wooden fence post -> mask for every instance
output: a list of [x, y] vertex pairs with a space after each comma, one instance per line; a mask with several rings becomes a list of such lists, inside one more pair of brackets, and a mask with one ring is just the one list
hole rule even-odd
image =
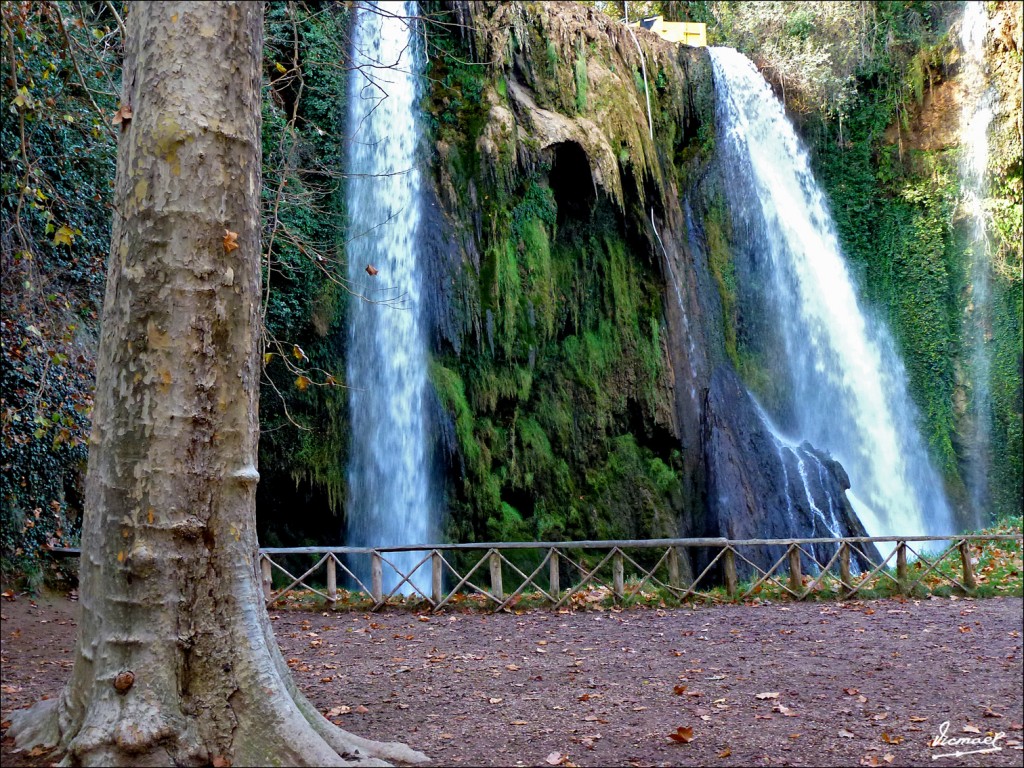
[[738, 589], [738, 582], [735, 561], [735, 554], [731, 547], [727, 546], [723, 555], [723, 566], [726, 592], [729, 597], [735, 597]]
[[327, 561], [327, 598], [329, 602], [334, 603], [337, 601], [337, 590], [336, 567], [336, 562], [333, 554], [329, 554]]
[[901, 594], [907, 594], [908, 576], [906, 546], [906, 541], [898, 541], [896, 551], [896, 567], [898, 587]]
[[789, 587], [794, 592], [799, 593], [803, 585], [802, 580], [800, 550], [799, 545], [791, 544], [788, 552], [789, 570]]
[[972, 563], [969, 545], [966, 540], [962, 540], [959, 544], [959, 548], [964, 576], [964, 586], [969, 590], [976, 590], [977, 584]]
[[382, 557], [378, 551], [372, 551], [371, 556], [371, 596], [375, 603], [380, 603], [383, 598], [383, 581], [382, 574], [383, 568]]
[[549, 592], [554, 602], [558, 602], [560, 591], [560, 559], [558, 551], [555, 549], [550, 550], [549, 571]]
[[848, 542], [842, 542], [840, 546], [840, 579], [842, 586], [847, 593], [853, 591], [853, 582], [851, 570], [851, 562], [850, 547]]
[[676, 588], [681, 588], [679, 553], [677, 548], [673, 546], [669, 548], [667, 555], [668, 576], [669, 586]]
[[260, 558], [262, 586], [265, 600], [270, 601], [272, 594], [272, 571], [270, 559], [267, 555], [262, 555]]
[[443, 574], [442, 569], [443, 559], [440, 551], [434, 550], [431, 557], [432, 565], [432, 580], [431, 599], [435, 605], [439, 604], [443, 598], [442, 589], [442, 578]]
[[489, 562], [491, 585], [491, 593], [494, 598], [500, 602], [504, 599], [502, 579], [501, 557], [498, 551], [492, 550], [489, 558]]
[[612, 557], [613, 591], [616, 600], [621, 600], [624, 595], [624, 564], [622, 552], [617, 547]]

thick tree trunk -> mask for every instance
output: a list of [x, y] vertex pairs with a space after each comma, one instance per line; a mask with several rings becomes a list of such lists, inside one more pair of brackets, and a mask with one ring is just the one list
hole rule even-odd
[[66, 753], [65, 764], [112, 765], [326, 765], [382, 758], [415, 763], [426, 758], [402, 745], [366, 742], [336, 729], [296, 690], [274, 640], [260, 592], [255, 528], [260, 255], [260, 129], [262, 4], [257, 2], [134, 2], [128, 16], [114, 226], [100, 345], [81, 558], [81, 623], [72, 677], [60, 699], [42, 703], [11, 718], [18, 747], [56, 744]]

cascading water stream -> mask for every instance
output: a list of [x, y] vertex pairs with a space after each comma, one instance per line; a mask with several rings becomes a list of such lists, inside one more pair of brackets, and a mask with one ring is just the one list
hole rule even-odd
[[991, 327], [991, 310], [989, 292], [989, 255], [986, 229], [987, 219], [983, 202], [986, 190], [985, 179], [988, 162], [988, 130], [994, 115], [995, 93], [988, 83], [985, 71], [984, 46], [988, 22], [984, 3], [966, 2], [960, 30], [960, 38], [963, 54], [961, 77], [965, 85], [965, 98], [961, 113], [960, 130], [962, 153], [960, 164], [964, 205], [971, 230], [971, 293], [966, 324], [966, 336], [971, 345], [971, 411], [972, 433], [966, 480], [971, 498], [975, 527], [981, 527], [987, 520], [987, 478], [990, 464], [991, 400], [990, 386], [991, 356], [987, 342]]
[[831, 453], [845, 468], [853, 485], [847, 495], [869, 533], [876, 536], [900, 534], [940, 534], [950, 532], [951, 518], [938, 475], [930, 465], [917, 429], [916, 412], [907, 393], [905, 373], [886, 331], [862, 313], [823, 195], [810, 170], [808, 155], [768, 85], [747, 57], [731, 49], [711, 48], [723, 171], [730, 210], [748, 236], [769, 287], [764, 310], [775, 317], [786, 352], [774, 374], [789, 383], [787, 433]]
[[[362, 296], [351, 301], [347, 379], [352, 430], [346, 545], [353, 546], [428, 544], [433, 535], [431, 513], [434, 501], [427, 446], [424, 402], [427, 389], [427, 346], [417, 248], [421, 198], [416, 154], [418, 86], [423, 58], [415, 28], [416, 3], [362, 3], [357, 9], [353, 37], [354, 63], [349, 94], [348, 204], [351, 234], [347, 250], [349, 280], [354, 291]], [[420, 551], [386, 555], [406, 574], [424, 557]], [[387, 564], [382, 577], [384, 590], [412, 591]], [[366, 557], [352, 560], [354, 573], [369, 587], [370, 573]], [[430, 588], [429, 568], [418, 569], [411, 582], [424, 593]]]

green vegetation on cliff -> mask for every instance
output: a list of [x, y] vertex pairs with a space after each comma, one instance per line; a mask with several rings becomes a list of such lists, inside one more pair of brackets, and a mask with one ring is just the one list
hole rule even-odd
[[[455, 37], [434, 33], [431, 43], [446, 53], [430, 57], [430, 76], [437, 85], [427, 99], [435, 116], [435, 138], [443, 148], [438, 188], [452, 190], [460, 216], [473, 220], [472, 200], [480, 205], [479, 271], [463, 262], [463, 303], [472, 332], [459, 351], [442, 349], [435, 357], [430, 376], [455, 427], [456, 446], [446, 535], [456, 541], [640, 537], [675, 534], [679, 524], [681, 455], [670, 425], [671, 397], [665, 384], [668, 364], [664, 348], [663, 275], [649, 242], [629, 232], [646, 218], [642, 202], [636, 211], [623, 211], [603, 188], [592, 192], [591, 158], [573, 141], [540, 149], [521, 123], [502, 125], [497, 115], [510, 108], [510, 71], [461, 63], [471, 56]], [[647, 158], [635, 94], [628, 107], [610, 75], [616, 65], [600, 46], [561, 35], [557, 20], [540, 13], [514, 26], [506, 56], [515, 58], [520, 88], [527, 84], [539, 107], [570, 117], [585, 115], [613, 136], [622, 131], [618, 167], [624, 177], [643, 176]], [[457, 82], [463, 96], [454, 109], [450, 91]], [[480, 147], [497, 140], [503, 142], [483, 156]], [[667, 123], [675, 116], [670, 105], [663, 116]], [[684, 144], [682, 129], [672, 132]]]

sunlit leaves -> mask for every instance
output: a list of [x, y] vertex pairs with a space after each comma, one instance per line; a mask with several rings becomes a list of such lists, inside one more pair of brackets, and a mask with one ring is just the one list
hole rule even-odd
[[56, 245], [71, 245], [76, 235], [82, 235], [81, 230], [62, 225], [54, 233], [52, 242]]

